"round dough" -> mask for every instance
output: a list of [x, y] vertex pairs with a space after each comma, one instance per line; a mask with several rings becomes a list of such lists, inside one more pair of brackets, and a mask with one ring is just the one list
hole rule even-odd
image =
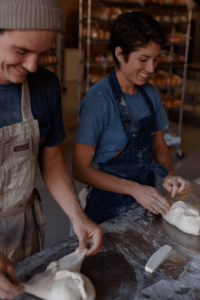
[[76, 251], [64, 257], [60, 260], [49, 264], [45, 272], [36, 275], [24, 285], [25, 289], [25, 292], [36, 296], [45, 300], [94, 300], [96, 295], [94, 287], [89, 279], [84, 275], [80, 273], [81, 265], [87, 251], [86, 249], [80, 256], [79, 252], [79, 248]]
[[182, 231], [189, 234], [196, 235], [200, 235], [200, 210], [181, 201], [176, 201], [178, 202], [174, 203], [169, 211], [166, 215], [163, 215], [163, 217], [166, 221], [175, 226]]

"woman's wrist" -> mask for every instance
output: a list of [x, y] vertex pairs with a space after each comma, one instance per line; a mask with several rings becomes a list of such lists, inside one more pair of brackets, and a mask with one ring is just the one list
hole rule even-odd
[[135, 198], [136, 192], [137, 194], [138, 189], [141, 185], [138, 183], [133, 181], [129, 181], [128, 188], [128, 194], [134, 198]]
[[173, 169], [169, 170], [168, 171], [168, 175], [175, 176], [176, 175], [174, 171], [173, 170]]

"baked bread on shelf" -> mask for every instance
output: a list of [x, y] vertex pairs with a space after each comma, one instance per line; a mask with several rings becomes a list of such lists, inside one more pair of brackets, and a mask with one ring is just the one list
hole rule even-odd
[[57, 59], [56, 55], [52, 54], [48, 54], [45, 59], [45, 62], [43, 63], [48, 64], [56, 63], [57, 61]]
[[[187, 4], [188, 2], [188, 0], [126, 0], [124, 1], [136, 3], [142, 3], [140, 2], [145, 3], [167, 3], [170, 4], [168, 3], [176, 4], [178, 3], [183, 4]], [[109, 0], [94, 0], [94, 2], [106, 2]], [[195, 1], [193, 0], [189, 0], [190, 3], [192, 3]], [[118, 0], [118, 2], [123, 2], [123, 0], [120, 1]], [[110, 2], [114, 1], [112, 0], [108, 1]]]
[[155, 74], [151, 77], [149, 77], [147, 81], [155, 86], [177, 86], [181, 84], [182, 82], [182, 78], [180, 76], [172, 74], [168, 74], [168, 73], [162, 70], [159, 70], [155, 72]]
[[182, 22], [187, 22], [187, 18], [186, 15], [153, 15], [154, 19], [155, 19], [159, 22], [175, 22], [173, 23]]
[[170, 108], [180, 107], [182, 105], [182, 101], [173, 96], [168, 95], [163, 93], [160, 93], [163, 105], [164, 105], [164, 107], [168, 108], [172, 107]]
[[184, 63], [184, 57], [183, 55], [175, 54], [176, 53], [171, 54], [168, 52], [162, 53], [161, 51], [161, 55], [157, 58], [158, 63]]
[[169, 42], [185, 42], [186, 40], [186, 35], [185, 35], [181, 33], [174, 33], [172, 34], [167, 34], [166, 37]]
[[102, 64], [106, 61], [108, 65], [110, 64], [114, 64], [114, 62], [113, 58], [112, 53], [109, 52], [105, 54], [101, 53], [94, 53], [94, 62], [97, 64]]
[[[90, 37], [94, 39], [109, 39], [110, 37], [110, 31], [100, 29], [96, 28], [91, 28]], [[82, 28], [82, 36], [85, 37], [87, 36], [87, 28]]]

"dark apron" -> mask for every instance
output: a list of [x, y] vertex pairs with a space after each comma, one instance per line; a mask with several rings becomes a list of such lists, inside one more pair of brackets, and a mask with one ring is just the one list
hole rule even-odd
[[[153, 161], [153, 144], [156, 132], [155, 113], [152, 102], [142, 86], [137, 86], [146, 101], [150, 111], [150, 115], [141, 119], [137, 122], [133, 122], [126, 102], [122, 95], [123, 95], [114, 68], [109, 77], [109, 82], [120, 113], [121, 120], [124, 131], [128, 139], [128, 142], [124, 149], [115, 157], [106, 163], [99, 163], [99, 170], [123, 179], [134, 181], [140, 184], [155, 187], [156, 181], [156, 174], [162, 177], [168, 176], [168, 172], [166, 168]], [[87, 198], [87, 203], [85, 211], [89, 218], [98, 224], [115, 217], [135, 207], [138, 203], [133, 196], [101, 190], [93, 187]]]

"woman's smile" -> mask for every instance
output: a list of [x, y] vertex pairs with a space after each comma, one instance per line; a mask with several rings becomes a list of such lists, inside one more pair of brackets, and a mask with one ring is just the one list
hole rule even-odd
[[139, 75], [143, 78], [141, 79], [147, 79], [149, 74], [142, 73], [140, 71]]

